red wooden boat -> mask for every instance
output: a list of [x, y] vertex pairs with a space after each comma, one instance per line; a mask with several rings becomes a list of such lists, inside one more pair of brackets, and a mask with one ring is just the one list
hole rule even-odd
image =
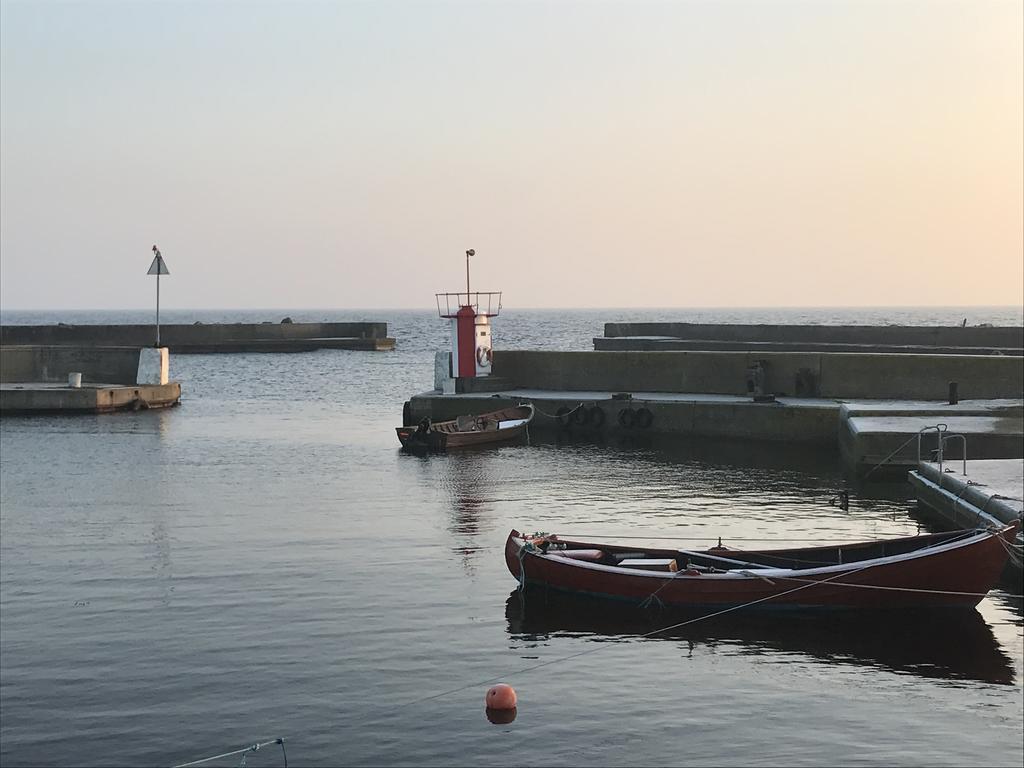
[[560, 591], [636, 603], [681, 608], [733, 606], [878, 609], [916, 607], [974, 607], [997, 583], [1020, 522], [1001, 529], [977, 529], [822, 547], [770, 550], [734, 550], [719, 546], [705, 550], [655, 549], [608, 543], [570, 540], [549, 534], [523, 535], [513, 529], [507, 540], [505, 554], [508, 569], [522, 584], [543, 586]]
[[417, 426], [397, 427], [396, 432], [403, 448], [438, 451], [507, 441], [520, 436], [525, 432], [534, 415], [533, 404], [525, 403], [520, 405], [477, 415], [464, 415], [449, 421], [435, 422], [425, 419]]

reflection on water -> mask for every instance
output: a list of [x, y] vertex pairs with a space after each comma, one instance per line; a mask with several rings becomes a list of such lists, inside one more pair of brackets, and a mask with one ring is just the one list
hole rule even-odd
[[485, 714], [489, 722], [497, 725], [508, 724], [514, 721], [517, 715], [517, 709], [505, 710], [497, 710], [489, 708], [485, 710]]
[[[975, 681], [1010, 685], [1015, 680], [1012, 660], [1002, 650], [987, 623], [975, 609], [939, 611], [863, 613], [821, 612], [766, 615], [735, 612], [649, 636], [653, 640], [727, 648], [736, 655], [761, 655], [769, 653], [801, 654], [830, 662], [876, 667], [926, 678]], [[539, 641], [554, 636], [588, 637], [596, 641], [644, 636], [673, 624], [698, 618], [707, 612], [651, 611], [531, 588], [524, 593], [513, 591], [506, 602], [507, 629], [513, 640]]]
[[446, 477], [446, 487], [451, 499], [451, 516], [448, 529], [455, 537], [471, 541], [479, 532], [481, 515], [485, 512], [487, 505], [486, 499], [488, 483], [488, 475], [485, 467], [488, 457], [488, 452], [474, 451], [453, 456], [450, 460], [451, 473]]
[[763, 443], [741, 439], [709, 438], [672, 434], [633, 432], [615, 432], [606, 434], [558, 429], [537, 430], [531, 441], [534, 445], [567, 446], [596, 446], [609, 449], [633, 458], [640, 457], [653, 463], [672, 464], [695, 462], [708, 466], [737, 467], [790, 470], [798, 466], [801, 471], [810, 475], [822, 474], [842, 478], [837, 471], [839, 451], [833, 446], [813, 446], [785, 443], [772, 444], [771, 450], [765, 451]]

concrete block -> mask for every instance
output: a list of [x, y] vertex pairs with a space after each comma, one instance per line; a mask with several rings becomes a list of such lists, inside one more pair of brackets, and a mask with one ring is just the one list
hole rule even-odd
[[169, 407], [177, 404], [180, 399], [180, 384], [174, 381], [164, 385], [92, 385], [79, 388], [68, 388], [64, 383], [42, 382], [0, 383], [0, 412], [10, 413], [73, 412], [100, 413], [121, 410], [134, 410]]
[[1019, 357], [953, 355], [821, 354], [821, 392], [827, 396], [839, 398], [893, 398], [948, 401], [949, 382], [957, 382], [961, 399], [1021, 398], [1024, 394], [1024, 367]]
[[[1024, 459], [1002, 459], [998, 460], [967, 460], [965, 475], [963, 462], [946, 462], [942, 467], [932, 462], [923, 462], [907, 476], [918, 491], [918, 498], [959, 526], [966, 527], [976, 524], [976, 514], [972, 514], [973, 510], [984, 511], [998, 523], [1008, 524], [1024, 516]], [[927, 498], [919, 491], [929, 484], [941, 493], [930, 494]], [[914, 481], [915, 475], [919, 482]]]
[[711, 324], [674, 322], [647, 322], [619, 323], [605, 323], [604, 332], [605, 338], [626, 337], [661, 337], [694, 340], [739, 342], [878, 345], [885, 346], [923, 346], [1013, 348], [1019, 349], [1024, 346], [1024, 328], [1017, 326], [901, 326], [823, 325]]
[[[431, 392], [412, 397], [409, 402], [410, 416], [414, 423], [427, 415], [435, 421], [453, 418], [461, 414], [486, 412], [510, 405], [517, 398], [527, 399], [537, 407], [538, 415], [531, 426], [532, 431], [560, 430], [565, 428], [553, 415], [583, 405], [590, 414], [582, 425], [572, 419], [571, 430], [591, 434], [658, 434], [780, 442], [834, 447], [837, 431], [838, 405], [825, 401], [796, 401], [761, 404], [734, 397], [696, 396], [671, 397], [639, 394], [628, 400], [614, 400], [609, 392], [547, 392], [524, 390], [505, 390], [500, 397], [487, 398], [471, 394], [448, 397]], [[646, 427], [636, 420], [641, 409], [650, 412]], [[592, 416], [595, 409], [603, 412], [603, 418], [596, 424]], [[632, 419], [620, 419], [623, 411], [632, 411]]]
[[933, 354], [996, 355], [1024, 356], [1024, 348], [1017, 347], [973, 346], [945, 346], [918, 344], [913, 345], [837, 343], [827, 342], [774, 341], [739, 341], [731, 340], [683, 339], [663, 337], [597, 337], [593, 338], [594, 349], [598, 351], [736, 351], [759, 352], [836, 352], [859, 353]]
[[145, 347], [140, 350], [136, 381], [139, 384], [164, 385], [168, 383], [169, 377], [169, 356], [167, 347]]
[[454, 393], [454, 381], [451, 374], [451, 351], [439, 351], [435, 353], [434, 368], [434, 389], [438, 391], [445, 392], [446, 384], [450, 384], [449, 389]]
[[962, 399], [1017, 398], [1024, 396], [1024, 368], [1019, 357], [956, 355], [868, 354], [783, 352], [778, 353], [618, 351], [608, 352], [506, 351], [494, 352], [494, 372], [520, 388], [566, 391], [583, 390], [636, 391], [747, 395], [748, 370], [759, 363], [764, 372], [763, 389], [765, 393], [790, 396], [834, 398], [947, 400], [949, 383], [957, 381]]
[[[960, 434], [966, 437], [968, 458], [1024, 458], [1024, 422], [1018, 417], [994, 415], [988, 416], [939, 416], [922, 413], [914, 416], [859, 416], [846, 418], [841, 422], [839, 440], [844, 463], [851, 474], [862, 475], [866, 473], [903, 476], [908, 468], [916, 467], [919, 459], [917, 433], [923, 428], [942, 423], [947, 425], [947, 435]], [[921, 458], [926, 459], [937, 446], [937, 433], [930, 430], [921, 436]], [[963, 446], [959, 440], [946, 442], [944, 454], [948, 462], [963, 458]]]
[[0, 346], [0, 382], [6, 383], [27, 382], [60, 382], [66, 386], [70, 372], [80, 372], [84, 383], [131, 384], [136, 381], [139, 358], [138, 347], [12, 346]]
[[[311, 349], [320, 348], [317, 342], [327, 340], [363, 341], [362, 345], [342, 348], [365, 349], [388, 349], [393, 347], [393, 339], [387, 338], [387, 324], [383, 322], [293, 323], [265, 322], [257, 323], [166, 324], [161, 326], [161, 342], [170, 349], [193, 352], [229, 351], [288, 351], [288, 342], [299, 342]], [[152, 345], [155, 337], [154, 325], [61, 325], [0, 326], [0, 344], [48, 346], [59, 345], [94, 346], [100, 345], [144, 347]]]

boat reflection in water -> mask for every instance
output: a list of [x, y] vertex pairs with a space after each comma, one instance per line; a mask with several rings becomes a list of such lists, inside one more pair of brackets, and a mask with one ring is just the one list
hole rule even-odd
[[[861, 665], [932, 679], [969, 680], [999, 684], [1014, 684], [1014, 664], [1001, 647], [988, 624], [975, 608], [915, 611], [881, 612], [744, 613], [740, 610], [654, 635], [648, 639], [714, 647], [720, 643], [756, 656], [775, 652], [804, 654], [810, 658], [841, 664]], [[643, 636], [673, 624], [706, 615], [708, 611], [645, 610], [628, 606], [609, 611], [608, 602], [530, 588], [524, 593], [513, 591], [506, 602], [507, 631], [513, 638], [534, 641], [561, 636], [602, 640]]]

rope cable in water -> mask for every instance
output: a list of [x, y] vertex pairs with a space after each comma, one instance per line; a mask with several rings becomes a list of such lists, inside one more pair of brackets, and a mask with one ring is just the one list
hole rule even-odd
[[263, 747], [270, 745], [277, 744], [281, 746], [284, 759], [284, 768], [287, 768], [288, 764], [283, 738], [280, 737], [275, 739], [263, 742], [253, 744], [244, 748], [188, 762], [176, 765], [172, 768], [187, 768], [216, 760], [241, 754], [243, 757], [243, 766], [245, 763], [245, 758], [249, 753], [257, 751]]

